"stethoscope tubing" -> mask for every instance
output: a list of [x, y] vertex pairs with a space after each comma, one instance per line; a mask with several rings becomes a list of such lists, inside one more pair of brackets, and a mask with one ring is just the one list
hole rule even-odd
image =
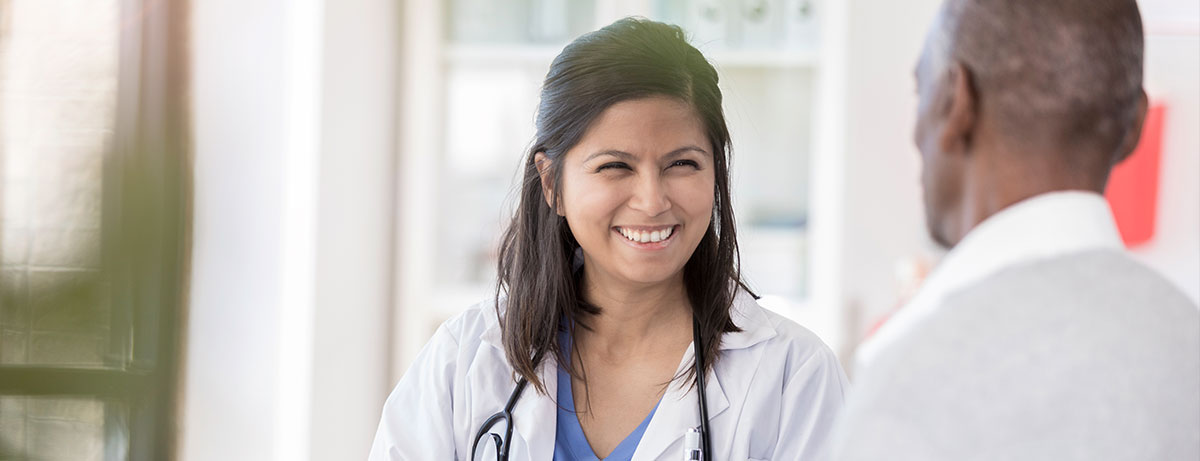
[[697, 390], [698, 394], [701, 431], [702, 452], [704, 461], [711, 461], [711, 446], [709, 422], [705, 383], [705, 364], [703, 343], [701, 339], [699, 323], [697, 318], [693, 315], [693, 334], [694, 360]]
[[471, 455], [473, 460], [475, 455], [479, 441], [489, 432], [490, 428], [500, 421], [504, 421], [506, 426], [504, 439], [500, 445], [498, 456], [500, 461], [507, 461], [513, 427], [513, 420], [512, 411], [523, 392], [527, 384], [526, 378], [521, 378], [510, 395], [502, 412], [494, 414], [486, 420], [477, 432], [471, 448]]
[[[705, 382], [704, 350], [701, 338], [698, 319], [693, 316], [693, 337], [694, 361], [699, 408], [701, 439], [701, 448], [704, 461], [711, 461], [711, 444]], [[510, 395], [503, 410], [489, 417], [478, 430], [471, 448], [471, 456], [474, 458], [479, 441], [489, 433], [490, 428], [500, 421], [504, 421], [506, 425], [505, 435], [499, 447], [498, 457], [500, 461], [507, 461], [513, 427], [513, 420], [512, 411], [527, 385], [527, 380], [522, 377]]]

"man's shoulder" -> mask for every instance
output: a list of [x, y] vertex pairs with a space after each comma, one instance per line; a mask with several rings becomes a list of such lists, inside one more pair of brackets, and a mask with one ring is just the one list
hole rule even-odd
[[[1178, 446], [1159, 440], [1171, 434], [1188, 433], [1197, 427], [1194, 416], [1200, 404], [1200, 314], [1195, 305], [1159, 275], [1118, 252], [1091, 252], [1012, 267], [947, 296], [939, 307], [878, 355], [859, 377], [848, 414], [860, 426], [895, 420], [909, 439], [924, 439], [927, 446], [940, 446], [948, 450], [998, 450], [1013, 439], [1053, 447], [1092, 445], [1122, 452], [1105, 441], [1125, 437], [1151, 445]], [[957, 433], [960, 443], [940, 436]]]
[[[1080, 283], [1105, 282], [1089, 291], [1100, 293], [1124, 293], [1128, 296], [1153, 296], [1173, 304], [1189, 304], [1195, 311], [1195, 305], [1176, 287], [1154, 270], [1136, 260], [1123, 250], [1098, 249], [1069, 254], [1053, 258], [1037, 260], [1013, 266], [984, 279], [968, 288], [981, 289], [990, 285], [1021, 284], [1034, 288], [1043, 288], [1050, 292], [1079, 293], [1070, 290]], [[1041, 295], [1041, 291], [1032, 291], [1032, 295]]]
[[947, 296], [935, 312], [922, 320], [879, 356], [876, 372], [889, 376], [888, 380], [912, 380], [920, 386], [932, 381], [951, 381], [989, 375], [1006, 383], [1047, 378], [1074, 369], [1079, 380], [1099, 379], [1098, 374], [1121, 371], [1195, 369], [1200, 360], [1200, 309], [1159, 274], [1117, 251], [1094, 251], [1012, 267]]
[[[1180, 321], [1200, 320], [1200, 309], [1175, 286], [1161, 275], [1120, 251], [1095, 250], [1013, 266], [946, 296], [932, 324], [987, 321], [990, 328], [1008, 325], [1022, 329], [1052, 320], [1064, 320], [1062, 316], [1078, 316], [1078, 320], [1093, 324], [1097, 322], [1120, 322], [1128, 329], [1139, 325], [1157, 327]], [[1131, 316], [1142, 320], [1130, 324]], [[1058, 328], [1065, 325], [1053, 324], [1046, 327]]]

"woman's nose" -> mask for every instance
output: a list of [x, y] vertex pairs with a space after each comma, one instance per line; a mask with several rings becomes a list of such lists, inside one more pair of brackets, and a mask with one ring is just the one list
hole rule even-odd
[[644, 177], [640, 178], [631, 195], [629, 206], [633, 209], [649, 216], [656, 216], [668, 211], [671, 207], [671, 203], [667, 195], [667, 189], [661, 178], [656, 175], [652, 177]]

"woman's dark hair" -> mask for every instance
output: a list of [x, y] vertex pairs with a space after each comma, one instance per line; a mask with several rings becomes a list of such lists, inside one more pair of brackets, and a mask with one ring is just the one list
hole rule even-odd
[[[547, 391], [535, 372], [548, 353], [557, 355], [561, 363], [569, 363], [558, 345], [557, 333], [565, 318], [573, 326], [585, 314], [598, 314], [601, 309], [584, 301], [573, 262], [577, 244], [564, 218], [556, 213], [563, 159], [601, 112], [619, 102], [653, 96], [677, 98], [693, 107], [703, 123], [712, 148], [715, 180], [713, 217], [703, 237], [684, 269], [685, 287], [705, 345], [706, 371], [717, 358], [722, 333], [740, 331], [729, 316], [736, 289], [743, 286], [739, 273], [739, 257], [729, 190], [729, 135], [722, 109], [722, 98], [715, 69], [697, 49], [688, 44], [680, 27], [638, 18], [626, 18], [574, 40], [553, 60], [544, 82], [536, 118], [536, 138], [524, 161], [518, 208], [501, 241], [498, 269], [499, 279], [495, 295], [496, 306], [507, 303], [501, 322], [505, 356], [516, 372], [543, 394]], [[535, 156], [543, 152], [552, 184], [554, 208], [546, 203]]]

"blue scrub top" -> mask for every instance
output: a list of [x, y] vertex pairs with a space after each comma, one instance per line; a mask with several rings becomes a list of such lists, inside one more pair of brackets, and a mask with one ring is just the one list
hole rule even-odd
[[[559, 366], [557, 377], [557, 397], [558, 403], [554, 461], [599, 461], [588, 442], [577, 417], [574, 406], [571, 377], [564, 367]], [[605, 461], [626, 461], [631, 459], [642, 437], [658, 406], [657, 404], [646, 417], [613, 451], [608, 457], [604, 458]], [[559, 333], [559, 341], [563, 348], [565, 356], [570, 357], [571, 339], [569, 334], [564, 331]]]

